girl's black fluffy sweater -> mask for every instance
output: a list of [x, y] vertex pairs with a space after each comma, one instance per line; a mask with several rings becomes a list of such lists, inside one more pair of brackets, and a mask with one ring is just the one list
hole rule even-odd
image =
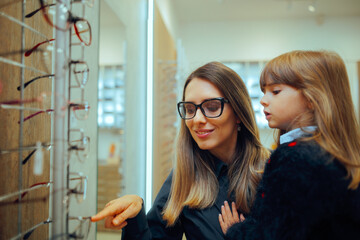
[[347, 174], [344, 167], [335, 159], [314, 142], [307, 142], [297, 141], [282, 144], [273, 153], [268, 161], [250, 214], [243, 223], [236, 224], [229, 229], [226, 235], [227, 239], [256, 240], [276, 240], [289, 239], [293, 240], [316, 239], [360, 239], [360, 187], [356, 190], [348, 190], [349, 181], [346, 177]]

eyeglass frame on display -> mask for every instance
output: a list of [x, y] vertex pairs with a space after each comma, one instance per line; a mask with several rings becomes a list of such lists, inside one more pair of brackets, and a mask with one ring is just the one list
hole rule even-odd
[[[1, 150], [0, 148], [0, 154], [6, 154], [14, 152], [25, 151], [31, 150], [31, 151], [22, 161], [22, 165], [25, 165], [36, 151], [39, 150], [37, 146], [33, 145], [34, 146], [24, 146], [20, 148], [7, 150]], [[41, 143], [41, 147], [47, 150], [49, 150], [52, 148], [52, 144], [48, 143]]]
[[[74, 231], [71, 233], [53, 237], [52, 239], [55, 239], [64, 235], [66, 235], [70, 238], [79, 239], [87, 239], [87, 237], [90, 231], [92, 224], [91, 220], [91, 216], [68, 216], [68, 220], [77, 220], [81, 222], [80, 224], [76, 226]], [[38, 228], [43, 225], [52, 223], [53, 221], [50, 217], [46, 220], [41, 222], [26, 230], [25, 232], [21, 233], [14, 237], [9, 240], [15, 240], [21, 238], [25, 240], [25, 239], [29, 239], [33, 232]], [[80, 236], [76, 234], [77, 229], [81, 229], [81, 225], [87, 222], [88, 221], [89, 221], [87, 231], [86, 229], [86, 234], [83, 235], [85, 236]]]
[[[89, 144], [90, 140], [90, 137], [86, 136], [85, 135], [83, 130], [81, 129], [70, 129], [70, 131], [77, 131], [81, 132], [81, 136], [80, 139], [72, 140], [69, 141], [69, 146], [68, 150], [71, 151], [76, 151], [79, 162], [84, 162], [88, 155], [89, 150], [90, 146], [91, 145], [88, 145], [89, 147], [80, 147], [71, 143], [80, 142], [85, 142]], [[1, 150], [0, 148], [0, 154], [6, 154], [14, 152], [24, 151], [28, 151], [31, 150], [31, 151], [22, 161], [22, 165], [25, 165], [29, 160], [35, 152], [39, 150], [38, 146], [34, 145], [32, 146], [24, 146], [20, 148], [5, 150]], [[49, 151], [53, 146], [53, 144], [49, 143], [41, 143], [41, 148], [43, 148]], [[78, 153], [79, 151], [83, 151], [86, 152], [82, 155], [84, 155], [83, 159]]]
[[[48, 108], [31, 108], [22, 106], [22, 104], [28, 103], [43, 102], [43, 99], [49, 94], [45, 92], [43, 92], [39, 97], [28, 99], [19, 99], [0, 102], [0, 108], [7, 109], [27, 110], [32, 111], [36, 111], [35, 113], [30, 115], [26, 117], [24, 117], [23, 122], [28, 120], [42, 113], [50, 113], [54, 111], [54, 109]], [[67, 104], [68, 110], [72, 109], [76, 119], [81, 120], [86, 120], [88, 116], [88, 111], [90, 107], [87, 101], [85, 100], [80, 103], [68, 102]], [[87, 113], [85, 117], [79, 117], [79, 115], [75, 113], [78, 110], [86, 110]], [[63, 108], [64, 111], [67, 108]], [[14, 106], [16, 105], [21, 105], [19, 106]], [[17, 122], [20, 124], [20, 121]]]
[[[76, 155], [79, 161], [79, 162], [83, 163], [88, 157], [88, 154], [90, 150], [90, 144], [89, 146], [90, 141], [90, 137], [86, 136], [85, 137], [84, 130], [82, 129], [69, 129], [69, 146], [68, 151], [76, 151]], [[71, 132], [79, 132], [80, 134], [80, 138], [76, 138], [75, 140], [71, 140]], [[81, 142], [84, 143], [85, 141], [87, 146], [86, 146], [82, 148], [78, 146], [73, 144], [75, 142]], [[81, 152], [83, 153], [83, 157], [82, 157], [78, 154]]]
[[[66, 7], [61, 1], [57, 0], [56, 1], [56, 3], [48, 4], [44, 4], [44, 0], [39, 0], [40, 4], [40, 8], [37, 9], [25, 15], [25, 18], [29, 18], [33, 16], [38, 12], [41, 11], [45, 19], [48, 24], [56, 29], [61, 31], [65, 31], [69, 30], [72, 26], [74, 26], [75, 32], [80, 41], [86, 45], [86, 46], [90, 46], [92, 41], [92, 37], [91, 26], [89, 22], [85, 19], [80, 17], [74, 16]], [[55, 5], [59, 3], [62, 4], [65, 9], [67, 14], [68, 14], [67, 20], [67, 24], [65, 28], [62, 28], [53, 23], [45, 9]], [[87, 31], [89, 31], [89, 41], [87, 42], [80, 36], [81, 32], [80, 33], [76, 24], [77, 22], [81, 21], [85, 22], [88, 27], [89, 27]]]
[[[51, 184], [53, 184], [53, 181], [49, 181], [45, 182], [38, 182], [34, 184], [33, 184], [29, 187], [16, 192], [11, 193], [0, 196], [0, 202], [1, 202], [12, 197], [18, 196], [21, 195], [21, 197], [14, 200], [13, 203], [18, 203], [30, 192], [40, 188], [46, 187], [50, 187]], [[78, 180], [83, 180], [79, 183], [85, 182], [82, 185], [84, 186], [82, 191], [79, 191], [76, 189], [77, 185], [73, 188], [66, 188], [67, 192], [66, 199], [63, 200], [66, 201], [69, 199], [69, 195], [74, 194], [81, 194], [83, 198], [79, 199], [77, 196], [75, 197], [78, 203], [80, 203], [84, 200], [86, 199], [87, 185], [88, 177], [82, 174], [82, 172], [72, 172], [74, 173], [69, 173], [75, 175], [76, 173], [77, 177], [71, 177], [70, 176], [69, 181]]]
[[[86, 84], [87, 84], [89, 77], [89, 73], [90, 71], [88, 65], [86, 61], [76, 60], [71, 60], [69, 63], [69, 67], [74, 66], [72, 72], [73, 72], [78, 85], [76, 86], [72, 85], [71, 88], [79, 88], [84, 89]], [[34, 82], [39, 79], [47, 78], [50, 79], [55, 77], [55, 74], [47, 74], [45, 75], [38, 76], [34, 78], [33, 78], [28, 81], [24, 83], [23, 88], [24, 89], [30, 84]], [[76, 66], [80, 66], [78, 65], [83, 65], [85, 66], [83, 71], [76, 71]], [[17, 90], [20, 91], [21, 89], [21, 85], [17, 87]], [[78, 77], [79, 75], [83, 75], [83, 77]]]

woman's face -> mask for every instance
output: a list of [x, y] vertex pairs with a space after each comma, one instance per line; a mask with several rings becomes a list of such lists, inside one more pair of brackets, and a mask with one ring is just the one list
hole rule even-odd
[[[237, 136], [237, 125], [239, 122], [236, 117], [230, 104], [225, 102], [222, 114], [216, 118], [209, 118], [205, 117], [199, 107], [196, 111], [196, 114], [194, 118], [185, 121], [186, 124], [193, 138], [201, 150], [209, 150], [214, 155], [224, 162], [228, 162], [231, 158], [235, 151]], [[194, 78], [189, 83], [185, 91], [185, 97], [184, 101], [188, 102], [192, 102], [196, 104], [200, 104], [205, 100], [220, 97], [224, 97], [221, 91], [212, 83], [210, 81], [198, 78]]]

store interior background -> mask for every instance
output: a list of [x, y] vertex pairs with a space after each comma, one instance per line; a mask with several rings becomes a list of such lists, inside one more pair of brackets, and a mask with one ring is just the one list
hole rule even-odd
[[[246, 83], [252, 98], [259, 126], [262, 143], [271, 149], [273, 143], [273, 131], [266, 127], [259, 101], [262, 95], [259, 91], [258, 80], [262, 68], [267, 61], [285, 52], [293, 50], [316, 50], [323, 49], [335, 51], [344, 59], [350, 80], [352, 97], [359, 117], [360, 61], [360, 0], [131, 0], [95, 0], [92, 8], [80, 1], [74, 1], [71, 11], [78, 16], [82, 16], [90, 22], [93, 34], [93, 41], [90, 47], [79, 43], [77, 37], [68, 33], [73, 44], [68, 45], [71, 59], [85, 60], [90, 67], [89, 79], [84, 90], [85, 98], [91, 106], [87, 120], [76, 120], [70, 112], [65, 115], [69, 120], [65, 127], [82, 129], [90, 138], [90, 151], [86, 160], [81, 162], [76, 160], [76, 155], [64, 150], [65, 154], [70, 163], [69, 171], [82, 173], [88, 177], [86, 199], [79, 204], [71, 197], [69, 211], [72, 216], [90, 216], [101, 210], [108, 201], [126, 194], [137, 194], [143, 198], [148, 209], [172, 167], [175, 140], [180, 119], [175, 104], [180, 100], [185, 79], [196, 68], [210, 61], [221, 61], [236, 70]], [[50, 142], [54, 140], [54, 132], [57, 127], [54, 114], [45, 114], [32, 119], [21, 125], [17, 123], [20, 117], [19, 111], [0, 109], [1, 129], [0, 150], [15, 149], [42, 141]], [[46, 196], [46, 201], [31, 201], [9, 206], [0, 201], [0, 218], [8, 220], [0, 226], [0, 239], [9, 239], [52, 216], [54, 209], [58, 208], [49, 189], [34, 191], [26, 196], [25, 201]], [[62, 149], [51, 149], [44, 151], [44, 173], [38, 177], [33, 174], [33, 160], [22, 167], [21, 160], [29, 152], [0, 154], [0, 178], [3, 183], [0, 188], [0, 196], [15, 192], [38, 182], [54, 180], [54, 155]], [[24, 48], [21, 41], [28, 49], [45, 39], [25, 29], [25, 34], [21, 34], [22, 26], [0, 15], [0, 28], [4, 33], [0, 38], [0, 53]], [[14, 90], [19, 83], [15, 80], [38, 76], [37, 72], [27, 69], [21, 78], [22, 68], [4, 62], [1, 57], [0, 68], [2, 89], [0, 101], [19, 99], [20, 93]], [[0, 11], [19, 19], [26, 13], [38, 7], [38, 0], [15, 1], [3, 0], [0, 4]], [[119, 239], [121, 232], [105, 229], [103, 221], [92, 225], [89, 238], [104, 240]], [[37, 96], [42, 91], [56, 92], [54, 86], [60, 82], [39, 81], [25, 91], [24, 99]], [[31, 19], [23, 20], [25, 24], [45, 32], [48, 39], [54, 37], [55, 30], [46, 24], [41, 13]], [[45, 239], [52, 234], [53, 229], [51, 225], [41, 225], [32, 235], [32, 239]], [[149, 21], [153, 29], [153, 45], [148, 46], [148, 2], [154, 2], [153, 21]], [[35, 54], [24, 62], [25, 65], [41, 68], [43, 64], [35, 58], [41, 56]], [[81, 89], [74, 89], [64, 83], [72, 95], [68, 100], [74, 100], [80, 96]], [[16, 62], [22, 62], [20, 55], [12, 55], [11, 59]], [[47, 65], [53, 65], [52, 72], [57, 65], [53, 58]], [[40, 48], [47, 52], [45, 44]]]
[[[313, 50], [326, 49], [338, 52], [345, 61], [351, 83], [352, 97], [358, 113], [360, 42], [360, 1], [355, 0], [197, 0], [155, 0], [154, 13], [154, 93], [152, 194], [154, 198], [171, 167], [174, 140], [178, 121], [176, 103], [181, 97], [182, 84], [188, 74], [198, 67], [210, 61], [218, 61], [242, 66], [241, 76], [246, 80], [256, 77], [265, 62], [282, 53], [293, 50]], [[145, 199], [147, 189], [146, 184], [146, 31], [146, 2], [139, 0], [100, 0], [100, 23], [99, 56], [100, 73], [103, 66], [122, 65], [124, 72], [124, 99], [122, 111], [124, 121], [121, 129], [99, 128], [98, 145], [99, 170], [98, 174], [98, 209], [103, 204], [101, 200], [111, 196], [99, 196], [108, 191], [108, 182], [102, 185], [105, 166], [114, 163], [114, 153], [119, 167], [118, 175], [120, 190], [113, 191], [120, 196], [124, 194], [138, 194]], [[273, 143], [273, 131], [261, 126], [261, 142], [270, 148]], [[112, 233], [106, 232], [98, 225], [98, 239], [111, 239]]]

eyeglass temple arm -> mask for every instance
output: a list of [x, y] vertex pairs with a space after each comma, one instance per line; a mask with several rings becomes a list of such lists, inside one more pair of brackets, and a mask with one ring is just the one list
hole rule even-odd
[[[33, 149], [26, 157], [22, 162], [23, 165], [25, 165], [31, 157], [38, 149]], [[44, 148], [48, 148], [49, 149], [51, 148], [51, 144], [42, 144], [43, 149]]]
[[56, 3], [52, 3], [54, 4], [49, 4], [42, 6], [41, 7], [37, 9], [32, 12], [28, 13], [30, 14], [25, 15], [25, 18], [29, 18], [31, 17], [41, 10], [47, 7], [50, 7], [56, 5]]
[[52, 222], [52, 221], [50, 218], [45, 221], [41, 222], [38, 224], [29, 229], [24, 235], [23, 238], [23, 240], [28, 239], [35, 230], [42, 225], [47, 224]]
[[32, 53], [34, 51], [40, 46], [45, 43], [51, 42], [55, 40], [56, 39], [51, 39], [49, 40], [48, 40], [41, 42], [37, 44], [32, 48], [31, 49], [26, 51], [24, 55], [26, 57], [30, 56]]
[[[18, 194], [21, 194], [21, 198], [23, 198], [27, 193], [28, 195], [28, 192], [36, 189], [42, 187], [46, 186], [47, 187], [54, 182], [50, 181], [48, 182], [42, 182], [36, 183], [32, 185], [28, 188], [18, 192]], [[17, 203], [19, 202], [19, 198], [18, 198], [12, 203]], [[10, 194], [9, 195], [10, 197]]]
[[35, 150], [32, 150], [30, 154], [22, 161], [22, 165], [25, 165], [31, 157], [37, 150], [38, 149], [33, 149]]
[[[1, 150], [0, 148], [0, 154], [6, 154], [14, 152], [17, 152], [21, 150], [24, 151], [34, 150], [37, 149], [37, 146], [22, 146], [24, 147], [14, 149], [6, 150]], [[51, 145], [53, 144], [49, 143], [44, 142], [46, 143], [41, 143], [42, 147], [45, 148], [49, 149], [53, 146]]]
[[38, 98], [31, 98], [33, 99], [21, 100], [12, 100], [8, 101], [0, 102], [0, 105], [15, 105], [19, 104], [30, 103], [38, 101]]
[[[48, 110], [40, 111], [39, 111], [24, 118], [23, 121], [24, 122], [36, 116], [37, 115], [41, 114], [42, 113], [49, 113], [54, 111], [54, 109], [46, 109]], [[20, 121], [18, 121], [18, 124], [20, 124]]]
[[[39, 76], [32, 79], [24, 83], [23, 88], [25, 88], [30, 84], [38, 79], [45, 78], [50, 78], [55, 76], [55, 74], [49, 74], [47, 75]], [[21, 85], [17, 87], [17, 90], [20, 91], [21, 89]]]

